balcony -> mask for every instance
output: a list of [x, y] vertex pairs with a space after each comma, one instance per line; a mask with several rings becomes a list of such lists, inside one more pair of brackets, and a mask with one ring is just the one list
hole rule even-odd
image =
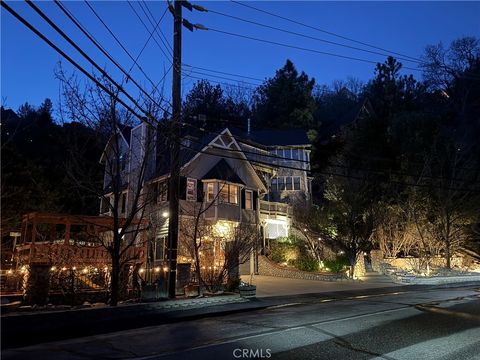
[[[20, 264], [37, 265], [46, 265], [60, 263], [67, 263], [73, 266], [99, 266], [111, 261], [109, 252], [102, 246], [77, 246], [67, 245], [63, 243], [40, 243], [26, 243], [16, 246], [16, 252]], [[127, 249], [123, 257], [130, 263], [143, 263], [146, 259], [146, 246], [133, 246]]]
[[293, 214], [293, 210], [291, 206], [287, 204], [283, 203], [260, 200], [260, 218], [276, 219], [280, 219], [291, 218]]

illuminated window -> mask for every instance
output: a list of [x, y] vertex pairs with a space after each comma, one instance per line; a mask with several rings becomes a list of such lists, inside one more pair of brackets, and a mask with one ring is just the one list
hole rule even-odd
[[221, 202], [227, 203], [229, 198], [228, 193], [228, 189], [229, 185], [227, 184], [219, 184], [220, 188], [219, 193], [219, 198]]
[[253, 192], [249, 190], [246, 190], [245, 193], [245, 209], [249, 209], [249, 210], [253, 209]]
[[234, 185], [229, 185], [229, 202], [233, 204], [237, 204], [238, 202], [238, 187]]
[[208, 183], [207, 186], [207, 201], [209, 202], [213, 201], [215, 197], [214, 192], [214, 183]]
[[234, 204], [238, 204], [238, 188], [236, 185], [228, 184], [219, 184], [220, 187], [219, 198], [221, 202], [226, 203]]

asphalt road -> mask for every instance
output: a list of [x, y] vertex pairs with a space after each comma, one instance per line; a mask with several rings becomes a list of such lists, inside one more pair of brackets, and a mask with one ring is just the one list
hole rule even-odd
[[142, 359], [245, 359], [249, 358], [278, 359], [472, 359], [480, 359], [480, 293], [478, 288], [472, 287], [419, 290], [410, 290], [406, 286], [395, 293], [355, 296], [341, 300], [310, 296], [289, 297], [289, 302], [265, 309], [224, 316], [150, 327], [77, 339], [6, 350], [1, 353], [3, 359]]

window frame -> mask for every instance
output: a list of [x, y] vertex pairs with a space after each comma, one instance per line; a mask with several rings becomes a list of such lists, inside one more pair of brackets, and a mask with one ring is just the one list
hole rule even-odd
[[[206, 201], [209, 202], [210, 202], [214, 201], [215, 197], [215, 182], [207, 182], [206, 185]], [[211, 189], [211, 193], [210, 191]], [[211, 199], [210, 197], [211, 195]]]
[[[187, 178], [186, 187], [185, 192], [186, 190], [185, 199], [186, 197], [186, 201], [197, 201], [197, 179], [191, 178]], [[191, 192], [189, 192], [189, 183], [194, 185]]]
[[[251, 190], [245, 190], [245, 209], [248, 210], [253, 210], [253, 191]], [[250, 199], [248, 199], [247, 193], [250, 197]], [[249, 206], [247, 205], [247, 201], [249, 201]]]

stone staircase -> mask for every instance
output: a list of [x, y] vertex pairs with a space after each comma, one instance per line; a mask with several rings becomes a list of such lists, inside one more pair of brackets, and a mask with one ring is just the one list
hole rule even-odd
[[102, 289], [102, 287], [98, 285], [93, 282], [86, 276], [82, 274], [79, 274], [78, 276], [78, 280], [85, 284], [87, 286], [93, 289], [97, 290]]
[[366, 261], [365, 262], [365, 273], [363, 277], [362, 276], [362, 281], [373, 283], [385, 284], [387, 283], [391, 284], [393, 283], [391, 278], [378, 272], [374, 271], [370, 262]]
[[393, 282], [391, 278], [385, 275], [372, 271], [367, 271], [363, 277], [361, 279], [362, 281], [372, 283], [387, 284], [393, 284]]

